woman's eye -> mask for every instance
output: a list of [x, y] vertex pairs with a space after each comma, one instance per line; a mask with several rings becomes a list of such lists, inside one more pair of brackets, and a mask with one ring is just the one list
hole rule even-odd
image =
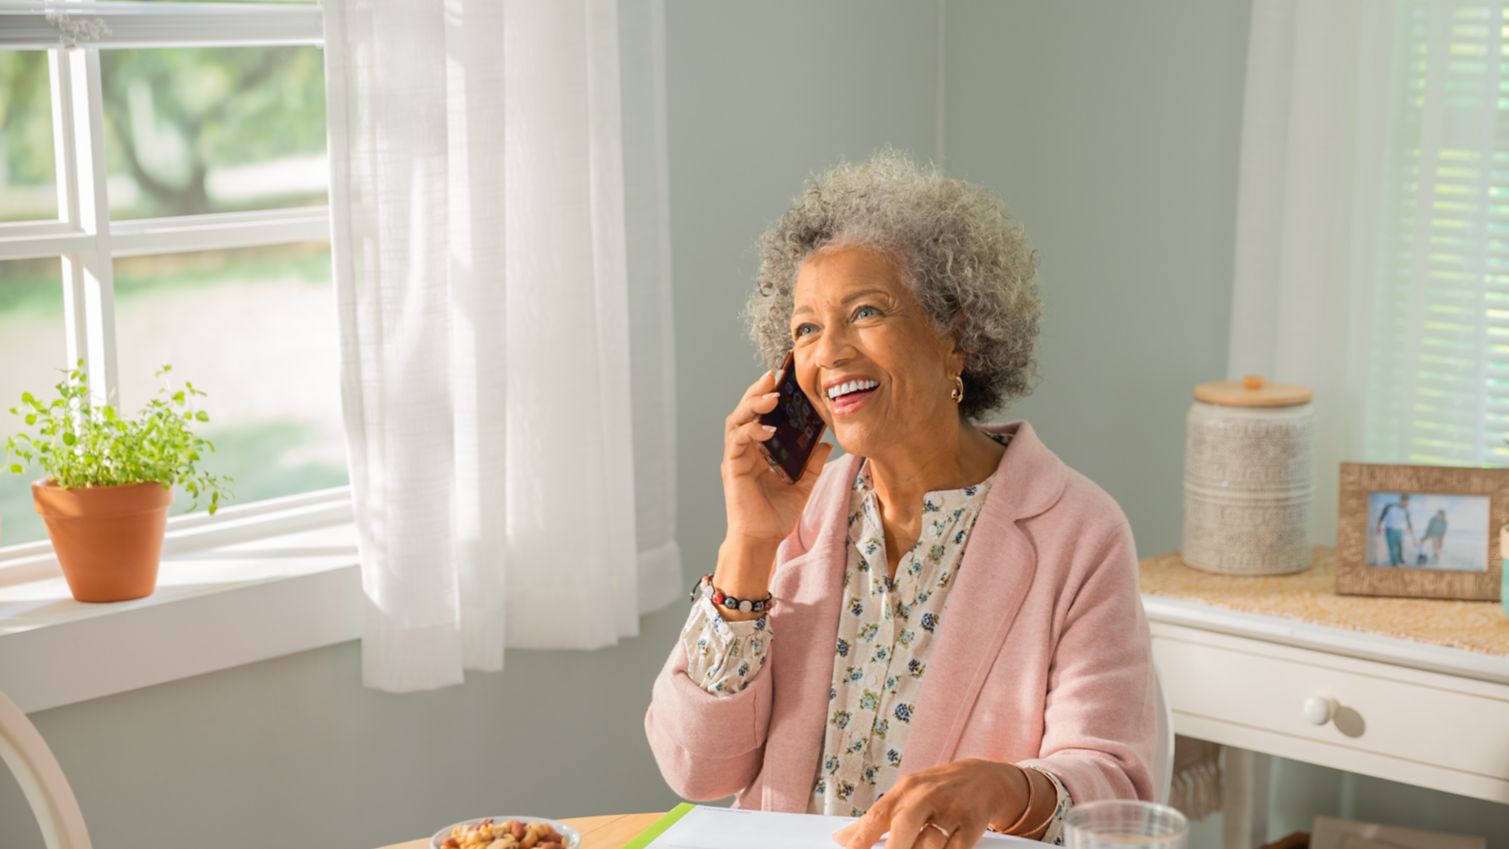
[[810, 333], [815, 331], [815, 327], [810, 324], [802, 324], [795, 328], [793, 332], [794, 338], [800, 338]]
[[880, 311], [872, 306], [864, 305], [855, 310], [854, 317], [860, 319], [880, 315]]

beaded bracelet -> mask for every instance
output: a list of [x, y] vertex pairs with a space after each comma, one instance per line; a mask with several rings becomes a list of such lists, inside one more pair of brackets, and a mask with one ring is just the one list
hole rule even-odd
[[690, 595], [691, 601], [695, 602], [700, 595], [705, 594], [709, 595], [715, 607], [720, 606], [728, 610], [746, 613], [761, 613], [771, 610], [775, 605], [775, 600], [770, 593], [765, 598], [756, 600], [735, 598], [722, 592], [712, 585], [713, 574], [706, 574], [695, 584]]

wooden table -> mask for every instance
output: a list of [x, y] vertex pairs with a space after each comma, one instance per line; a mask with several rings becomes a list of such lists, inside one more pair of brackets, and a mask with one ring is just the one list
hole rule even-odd
[[[661, 813], [640, 813], [571, 818], [561, 821], [579, 832], [582, 837], [581, 849], [619, 849], [665, 814]], [[429, 837], [388, 846], [383, 849], [430, 849]]]

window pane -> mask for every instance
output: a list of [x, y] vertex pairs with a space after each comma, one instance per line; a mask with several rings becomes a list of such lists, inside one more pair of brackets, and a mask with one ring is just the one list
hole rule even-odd
[[116, 218], [152, 217], [319, 204], [326, 199], [324, 92], [322, 52], [317, 46], [256, 46], [212, 48], [117, 49], [100, 52], [111, 214]]
[[49, 68], [46, 52], [0, 50], [0, 221], [58, 218]]
[[[318, 243], [116, 259], [115, 264], [116, 332], [121, 399], [124, 409], [134, 410], [158, 389], [154, 373], [163, 364], [173, 364], [173, 375], [208, 393], [199, 403], [212, 419], [201, 431], [217, 445], [209, 470], [235, 477], [233, 504], [345, 484], [347, 480], [339, 401], [337, 328], [328, 244]], [[175, 513], [189, 506], [187, 497], [179, 493]]]
[[[66, 342], [60, 260], [55, 259], [0, 262], [0, 442], [23, 429], [25, 424], [7, 411], [18, 404], [22, 392], [31, 391], [40, 397], [61, 379], [60, 370], [67, 368]], [[9, 545], [46, 538], [45, 528], [33, 508], [29, 486], [32, 479], [42, 475], [31, 470], [22, 478], [0, 469], [0, 545]]]

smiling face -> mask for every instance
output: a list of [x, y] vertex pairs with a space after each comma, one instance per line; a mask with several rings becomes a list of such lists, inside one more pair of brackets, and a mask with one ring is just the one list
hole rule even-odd
[[791, 322], [796, 377], [846, 452], [862, 456], [927, 444], [941, 434], [940, 427], [958, 427], [958, 406], [949, 398], [954, 376], [963, 370], [963, 357], [950, 337], [938, 332], [904, 282], [895, 263], [883, 252], [862, 247], [835, 247], [818, 252], [800, 267], [793, 292], [794, 304]]

